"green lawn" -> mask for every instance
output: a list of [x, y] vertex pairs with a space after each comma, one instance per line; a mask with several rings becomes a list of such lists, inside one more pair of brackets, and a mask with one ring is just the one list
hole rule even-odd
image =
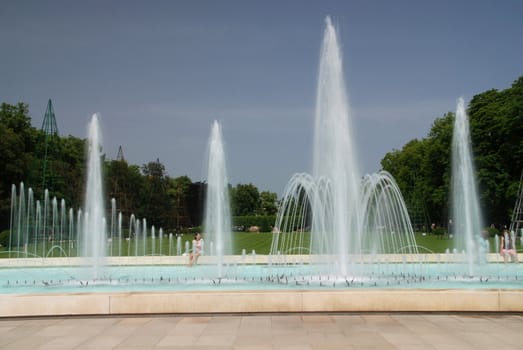
[[[454, 248], [455, 238], [442, 237], [433, 235], [428, 235], [424, 236], [418, 233], [415, 237], [420, 253], [430, 252], [439, 253], [444, 253], [448, 248], [451, 252]], [[495, 237], [490, 237], [489, 242], [490, 252], [492, 253], [496, 252], [495, 244]]]
[[233, 233], [234, 241], [234, 248], [235, 254], [241, 254], [243, 248], [245, 249], [247, 254], [252, 253], [252, 249], [258, 254], [269, 254], [272, 240], [273, 233], [266, 233], [237, 232]]
[[[112, 256], [118, 256], [121, 248], [121, 256], [145, 255], [159, 254], [168, 255], [176, 255], [176, 239], [171, 242], [167, 239], [163, 239], [160, 246], [160, 241], [158, 238], [153, 241], [150, 237], [144, 245], [143, 239], [135, 240], [122, 240], [121, 245], [118, 240], [114, 240], [112, 244]], [[234, 254], [241, 255], [243, 248], [249, 255], [254, 249], [257, 254], [268, 254], [270, 250], [273, 234], [268, 232], [262, 233], [238, 232], [233, 233]], [[432, 235], [428, 235], [416, 234], [416, 240], [420, 253], [434, 252], [435, 253], [443, 253], [448, 249], [452, 251], [454, 242], [454, 239], [442, 238]], [[27, 246], [28, 256], [34, 255], [35, 251], [37, 256], [43, 255], [44, 250], [50, 256], [76, 256], [76, 250], [74, 246], [67, 242], [60, 244], [56, 242], [46, 242], [45, 247], [40, 243], [35, 249], [34, 243]], [[186, 242], [191, 242], [193, 237], [190, 233], [182, 236], [182, 252], [185, 251]], [[0, 248], [0, 258], [5, 258], [9, 257], [4, 248]], [[490, 242], [491, 252], [494, 252], [495, 248], [494, 238], [490, 238]]]
[[[112, 241], [112, 255], [116, 256], [120, 255], [124, 256], [147, 255], [176, 255], [176, 238], [171, 241], [165, 238], [160, 241], [157, 237], [154, 241], [149, 237], [144, 244], [143, 239], [133, 240], [122, 240], [121, 245], [118, 239]], [[272, 239], [272, 233], [263, 233], [235, 232], [233, 235], [234, 254], [240, 255], [244, 248], [249, 255], [254, 249], [257, 254], [268, 254], [270, 250]], [[28, 256], [43, 256], [43, 255], [56, 257], [65, 256], [75, 256], [77, 252], [76, 246], [69, 241], [59, 242], [52, 242], [38, 243], [38, 245], [30, 244], [25, 248], [19, 249], [23, 252], [26, 248]], [[185, 251], [186, 241], [191, 249], [193, 234], [184, 234], [182, 237], [181, 252]], [[0, 251], [0, 258], [8, 258], [9, 254], [4, 246]], [[11, 253], [11, 257], [25, 257], [25, 253]], [[210, 248], [206, 246], [205, 250], [208, 252]], [[204, 241], [208, 244], [204, 235]]]
[[[236, 254], [240, 254], [243, 247], [249, 254], [254, 248], [258, 254], [267, 254], [270, 249], [270, 245], [272, 241], [272, 233], [241, 233], [234, 233], [235, 240]], [[452, 238], [435, 236], [435, 235], [424, 235], [417, 233], [415, 237], [419, 252], [422, 253], [444, 253], [448, 248], [451, 252], [454, 247], [455, 240]], [[495, 252], [495, 245], [494, 238], [489, 238], [490, 252]]]

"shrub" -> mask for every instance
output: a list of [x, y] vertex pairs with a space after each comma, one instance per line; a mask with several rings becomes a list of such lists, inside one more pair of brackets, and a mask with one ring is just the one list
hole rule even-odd
[[243, 231], [247, 231], [249, 227], [253, 226], [257, 226], [260, 228], [260, 232], [271, 232], [273, 226], [275, 222], [276, 216], [259, 216], [236, 216], [232, 218], [232, 223], [233, 227], [243, 227]]
[[9, 240], [10, 232], [9, 230], [5, 230], [5, 231], [0, 232], [0, 245], [3, 247], [7, 247], [9, 244]]
[[433, 234], [437, 236], [443, 236], [446, 232], [444, 228], [442, 227], [437, 227], [433, 230]]
[[495, 235], [499, 235], [499, 233], [500, 233], [498, 229], [492, 227], [488, 227], [484, 229], [488, 232], [488, 236], [490, 237], [494, 237]]

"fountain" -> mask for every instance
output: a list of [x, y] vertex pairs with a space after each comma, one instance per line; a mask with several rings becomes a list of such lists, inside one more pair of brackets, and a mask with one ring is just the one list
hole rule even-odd
[[[21, 183], [17, 197], [16, 185], [12, 185], [11, 235], [9, 251], [16, 252], [16, 257], [39, 256], [44, 257], [53, 255], [53, 251], [58, 251], [59, 256], [84, 256], [83, 264], [91, 267], [91, 278], [99, 275], [103, 266], [107, 248], [106, 225], [102, 175], [102, 137], [97, 114], [94, 114], [88, 128], [87, 170], [85, 200], [85, 206], [84, 210], [78, 210], [75, 223], [74, 212], [72, 208], [67, 209], [65, 201], [54, 198], [49, 198], [49, 192], [45, 189], [43, 201], [35, 200], [33, 190], [28, 188], [26, 200], [25, 185]], [[111, 228], [116, 225], [114, 204], [111, 222]], [[33, 248], [30, 252], [28, 246]]]
[[361, 236], [357, 234], [350, 233], [361, 233], [361, 215], [359, 215], [360, 191], [360, 176], [354, 147], [352, 140], [349, 111], [343, 75], [342, 59], [336, 33], [330, 18], [327, 17], [320, 57], [316, 103], [314, 138], [313, 171], [313, 178], [318, 179], [323, 178], [326, 183], [326, 193], [330, 212], [324, 221], [325, 225], [319, 225], [319, 220], [314, 220], [311, 228], [312, 232], [334, 233], [327, 240], [324, 253], [330, 254], [335, 253], [339, 260], [338, 264], [339, 272], [343, 275], [347, 274], [348, 253], [359, 253]]
[[103, 187], [102, 174], [102, 137], [97, 114], [94, 114], [89, 124], [88, 139], [88, 152], [87, 179], [83, 228], [80, 234], [82, 245], [82, 254], [87, 260], [87, 264], [92, 267], [92, 277], [96, 278], [101, 275], [101, 270], [105, 264], [104, 260], [106, 253], [106, 244], [107, 238]]
[[[42, 204], [21, 184], [18, 195], [14, 186], [12, 192], [12, 223], [9, 256], [14, 259], [0, 259], [0, 316], [206, 312], [427, 311], [523, 311], [523, 280], [516, 264], [485, 263], [464, 275], [463, 268], [472, 260], [460, 254], [419, 254], [402, 196], [392, 176], [384, 171], [362, 177], [358, 170], [357, 153], [352, 143], [349, 108], [345, 88], [340, 50], [332, 21], [327, 17], [321, 54], [316, 105], [313, 164], [312, 174], [300, 173], [294, 175], [285, 188], [274, 231], [270, 255], [253, 254], [230, 255], [230, 231], [224, 151], [219, 122], [213, 123], [209, 140], [205, 226], [206, 251], [215, 256], [201, 256], [197, 267], [187, 268], [182, 239], [169, 234], [168, 249], [155, 249], [155, 241], [162, 241], [163, 232], [160, 227], [157, 240], [154, 226], [148, 231], [147, 220], [130, 217], [128, 230], [122, 229], [121, 214], [116, 215], [116, 204], [112, 203], [107, 224], [102, 204], [100, 163], [89, 164], [88, 192], [85, 209], [74, 212], [46, 192]], [[94, 129], [89, 142], [91, 158], [99, 161], [101, 141], [96, 115], [90, 125]], [[76, 258], [72, 245], [78, 247], [78, 242], [91, 242], [80, 245], [83, 258]], [[487, 254], [485, 260], [499, 262], [498, 254]], [[459, 215], [455, 215], [456, 227], [468, 226], [458, 222]], [[471, 243], [464, 243], [467, 252], [472, 252]], [[45, 258], [58, 250], [60, 257]], [[126, 251], [128, 256], [114, 256], [115, 246], [119, 255]], [[122, 239], [122, 230], [131, 233], [126, 239]], [[109, 239], [105, 237], [106, 227], [111, 227]], [[189, 242], [185, 241], [185, 252], [190, 251]], [[85, 277], [85, 265], [92, 273]]]
[[[362, 265], [355, 265], [356, 260], [361, 260], [360, 255], [370, 253], [417, 253], [413, 231], [401, 193], [391, 175], [385, 172], [365, 176], [362, 181], [358, 169], [357, 153], [352, 141], [350, 122], [350, 114], [343, 76], [342, 60], [335, 29], [329, 17], [327, 17], [319, 68], [315, 118], [313, 165], [313, 175], [297, 174], [292, 177], [285, 189], [276, 225], [279, 229], [273, 240], [271, 254], [306, 249], [313, 254], [323, 257], [323, 263], [334, 266], [336, 274], [346, 277], [355, 273], [362, 274]], [[310, 231], [307, 248], [303, 246], [307, 239], [303, 231]], [[301, 232], [293, 233], [297, 228]], [[392, 248], [393, 252], [385, 250]]]
[[477, 262], [485, 261], [485, 242], [481, 236], [482, 222], [481, 214], [479, 206], [479, 200], [475, 178], [475, 172], [472, 157], [471, 143], [468, 120], [465, 109], [463, 97], [458, 100], [454, 126], [452, 144], [452, 212], [454, 227], [454, 236], [456, 248], [460, 251], [464, 251], [465, 253], [469, 275], [474, 275], [474, 267]]
[[231, 221], [229, 199], [229, 190], [227, 176], [225, 155], [222, 137], [221, 127], [218, 121], [214, 121], [212, 127], [209, 139], [208, 146], [207, 188], [206, 190], [204, 230], [208, 240], [213, 248], [212, 255], [216, 256], [217, 260], [218, 274], [219, 279], [223, 276], [224, 255], [228, 255], [232, 254]]

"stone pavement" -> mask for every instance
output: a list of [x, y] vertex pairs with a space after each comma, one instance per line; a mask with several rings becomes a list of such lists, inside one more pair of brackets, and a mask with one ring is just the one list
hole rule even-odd
[[495, 314], [371, 314], [301, 314], [213, 315], [197, 316], [175, 315], [108, 317], [64, 317], [0, 319], [0, 349], [75, 349], [79, 350], [94, 349], [228, 349], [241, 350], [290, 349], [476, 349], [523, 349], [523, 315]]

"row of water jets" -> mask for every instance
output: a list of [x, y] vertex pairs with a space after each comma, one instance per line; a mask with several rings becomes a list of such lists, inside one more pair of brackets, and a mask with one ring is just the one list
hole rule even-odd
[[[83, 238], [91, 233], [85, 223], [88, 218], [81, 209], [76, 210], [66, 207], [65, 199], [49, 198], [49, 191], [45, 189], [43, 201], [35, 200], [32, 188], [25, 190], [24, 183], [20, 183], [19, 188], [12, 184], [11, 199], [11, 232], [6, 253], [9, 258], [31, 257], [61, 257], [86, 256], [81, 243], [87, 239]], [[103, 247], [104, 252], [103, 256], [145, 256], [166, 255], [170, 256], [188, 254], [193, 248], [189, 241], [182, 242], [183, 234], [164, 233], [163, 229], [156, 230], [154, 225], [148, 227], [146, 218], [140, 219], [131, 214], [128, 220], [129, 224], [124, 233], [122, 213], [117, 211], [116, 201], [113, 197], [111, 202], [110, 220], [108, 224], [104, 216], [102, 222], [102, 230], [106, 231], [106, 243]], [[212, 255], [215, 251], [212, 240], [209, 245], [209, 251]]]

